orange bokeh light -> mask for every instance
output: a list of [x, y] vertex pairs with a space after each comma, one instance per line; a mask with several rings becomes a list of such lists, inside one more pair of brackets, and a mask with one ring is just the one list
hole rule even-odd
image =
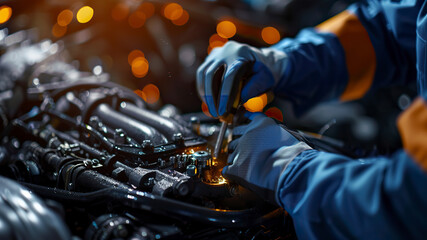
[[250, 99], [243, 105], [246, 109], [247, 110], [251, 112], [261, 112], [263, 109], [267, 104], [267, 94], [265, 93], [257, 97], [255, 97]]
[[146, 102], [147, 101], [147, 97], [145, 93], [142, 91], [138, 89], [133, 91], [135, 92], [134, 93], [138, 95], [140, 97]]
[[136, 58], [141, 57], [145, 57], [143, 52], [137, 49], [134, 50], [133, 50], [129, 53], [128, 57], [128, 61], [129, 65], [133, 66], [132, 65], [132, 63]]
[[160, 96], [160, 92], [158, 88], [158, 87], [153, 84], [149, 84], [145, 86], [142, 91], [146, 96], [146, 102], [150, 104], [156, 103], [159, 100]]
[[138, 10], [143, 12], [144, 13], [146, 18], [148, 18], [146, 19], [150, 18], [153, 14], [154, 16], [155, 8], [154, 4], [153, 4], [149, 2], [143, 2], [138, 8]]
[[93, 18], [94, 12], [93, 8], [89, 6], [83, 6], [83, 7], [79, 9], [76, 15], [76, 18], [79, 23], [86, 23], [90, 21]]
[[58, 25], [64, 27], [71, 23], [71, 22], [73, 18], [73, 12], [67, 8], [59, 13], [57, 17], [57, 21]]
[[215, 48], [216, 47], [220, 47], [224, 45], [228, 40], [229, 39], [223, 38], [217, 34], [213, 34], [209, 39], [209, 45], [211, 49]]
[[229, 38], [233, 37], [236, 33], [237, 29], [234, 23], [230, 21], [221, 21], [217, 26], [217, 34], [223, 38]]
[[269, 44], [273, 44], [277, 43], [280, 39], [280, 34], [278, 30], [276, 28], [272, 27], [265, 27], [264, 29], [263, 27], [261, 34], [262, 38], [265, 42]]
[[8, 6], [4, 5], [0, 7], [0, 24], [2, 24], [8, 21], [10, 18], [12, 14], [12, 8]]
[[59, 38], [63, 36], [64, 36], [67, 31], [67, 27], [65, 26], [61, 26], [57, 23], [52, 27], [52, 31], [51, 31], [53, 36], [57, 38]]
[[123, 3], [117, 3], [113, 8], [111, 13], [114, 20], [119, 21], [126, 19], [129, 13], [129, 7], [127, 4]]
[[279, 121], [283, 122], [283, 114], [281, 110], [279, 108], [275, 107], [272, 107], [270, 108], [265, 111], [265, 115], [269, 117], [273, 118]]
[[132, 62], [131, 66], [132, 72], [135, 77], [140, 78], [145, 77], [148, 72], [149, 68], [149, 64], [146, 58], [142, 57], [136, 57]]
[[178, 26], [182, 26], [186, 24], [187, 23], [189, 19], [189, 15], [187, 11], [185, 9], [182, 14], [178, 19], [174, 20], [172, 20], [172, 23]]
[[179, 19], [182, 15], [184, 11], [182, 7], [177, 3], [169, 3], [164, 7], [164, 11], [163, 12], [165, 17], [170, 20], [175, 20]]
[[129, 24], [132, 28], [139, 28], [143, 26], [146, 20], [146, 18], [145, 14], [141, 11], [136, 11], [130, 15], [128, 20]]

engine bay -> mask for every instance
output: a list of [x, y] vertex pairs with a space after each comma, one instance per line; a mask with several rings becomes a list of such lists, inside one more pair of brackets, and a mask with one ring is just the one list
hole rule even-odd
[[[112, 82], [108, 73], [97, 74], [82, 72], [62, 58], [64, 50], [60, 43], [42, 42], [4, 45], [0, 63], [2, 81], [1, 98], [2, 135], [0, 149], [0, 171], [7, 195], [3, 194], [1, 205], [12, 209], [13, 215], [1, 214], [6, 231], [2, 231], [2, 239], [41, 239], [45, 237], [54, 239], [129, 239], [294, 239], [291, 221], [282, 209], [268, 203], [237, 184], [228, 181], [220, 174], [227, 161], [226, 143], [217, 159], [212, 157], [214, 141], [219, 128], [218, 122], [206, 121], [196, 113], [183, 115], [172, 105], [166, 105], [157, 111], [150, 110], [145, 101], [131, 90]], [[17, 36], [11, 35], [2, 40], [4, 44], [8, 38]]]
[[[344, 10], [356, 0], [298, 1], [261, 1], [187, 0], [176, 2], [157, 0], [63, 1], [38, 0], [34, 1], [5, 1], [0, 7], [0, 195], [0, 239], [297, 239], [292, 220], [285, 210], [259, 197], [239, 184], [223, 177], [221, 173], [228, 160], [228, 143], [239, 136], [232, 136], [233, 126], [229, 125], [218, 158], [213, 158], [216, 141], [224, 131], [219, 120], [211, 117], [207, 106], [199, 98], [195, 83], [197, 70], [214, 48], [222, 46], [228, 41], [242, 42], [260, 48], [272, 46], [282, 39], [295, 36], [302, 28], [316, 25]], [[345, 155], [353, 159], [392, 154], [402, 146], [395, 119], [418, 94], [414, 84], [380, 89], [354, 101], [321, 103], [303, 113], [296, 113], [292, 101], [269, 92], [255, 98], [253, 112], [261, 112], [274, 119], [297, 139], [318, 150]], [[248, 119], [236, 117], [234, 123], [248, 124]], [[273, 31], [275, 39], [266, 38], [265, 30]], [[224, 35], [226, 29], [232, 33]]]

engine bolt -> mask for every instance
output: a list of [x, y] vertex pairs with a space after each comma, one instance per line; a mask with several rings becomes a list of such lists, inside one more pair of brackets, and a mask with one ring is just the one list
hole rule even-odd
[[180, 133], [175, 133], [172, 137], [173, 142], [179, 145], [183, 145], [184, 143], [184, 138], [182, 134]]
[[155, 183], [155, 179], [153, 177], [149, 177], [151, 178], [148, 178], [146, 183], [144, 184], [148, 187], [150, 187], [154, 185]]
[[195, 165], [191, 164], [187, 166], [186, 172], [188, 176], [192, 177], [197, 175], [197, 169]]
[[158, 159], [158, 163], [160, 168], [166, 167], [165, 166], [165, 161], [163, 159], [159, 158]]
[[177, 184], [176, 189], [179, 195], [181, 196], [185, 196], [189, 194], [190, 190], [190, 189], [189, 185], [185, 182], [181, 182]]
[[197, 164], [198, 166], [202, 166], [203, 168], [210, 167], [211, 165], [211, 157], [209, 153], [205, 151], [197, 151], [199, 152], [195, 152], [192, 157], [197, 160]]
[[126, 143], [126, 135], [123, 129], [119, 128], [117, 129], [115, 129], [114, 138], [115, 144], [120, 144], [122, 145]]
[[152, 140], [144, 140], [142, 144], [142, 148], [144, 152], [153, 152], [154, 150], [154, 146], [152, 142], [150, 141]]

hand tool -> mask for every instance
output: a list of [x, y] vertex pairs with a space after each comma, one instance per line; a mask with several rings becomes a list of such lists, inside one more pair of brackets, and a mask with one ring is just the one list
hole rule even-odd
[[[225, 114], [219, 117], [219, 120], [222, 122], [214, 150], [213, 157], [215, 160], [219, 156], [227, 127], [228, 125], [233, 123], [234, 114], [236, 113], [238, 108], [242, 106], [241, 97], [241, 92], [243, 87], [252, 74], [252, 67], [253, 63], [249, 62], [245, 62], [239, 69], [233, 81], [233, 85], [230, 93], [227, 105], [227, 109]], [[222, 84], [225, 71], [225, 64], [216, 71], [214, 75], [213, 84], [215, 84], [214, 89], [218, 90], [216, 102], [217, 110], [221, 93], [221, 89], [219, 86]]]

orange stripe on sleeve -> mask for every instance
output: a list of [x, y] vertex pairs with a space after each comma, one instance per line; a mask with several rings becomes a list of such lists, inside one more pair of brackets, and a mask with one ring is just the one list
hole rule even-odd
[[400, 115], [398, 119], [398, 127], [402, 140], [404, 148], [411, 157], [427, 172], [427, 106], [425, 101], [419, 96], [411, 105], [411, 106]]
[[340, 100], [345, 101], [362, 98], [370, 88], [373, 82], [376, 66], [376, 55], [368, 34], [356, 15], [348, 11], [344, 11], [317, 26], [316, 29], [321, 32], [329, 32], [335, 34], [338, 38], [345, 52], [346, 63], [349, 76], [348, 82], [345, 90], [341, 95]]

